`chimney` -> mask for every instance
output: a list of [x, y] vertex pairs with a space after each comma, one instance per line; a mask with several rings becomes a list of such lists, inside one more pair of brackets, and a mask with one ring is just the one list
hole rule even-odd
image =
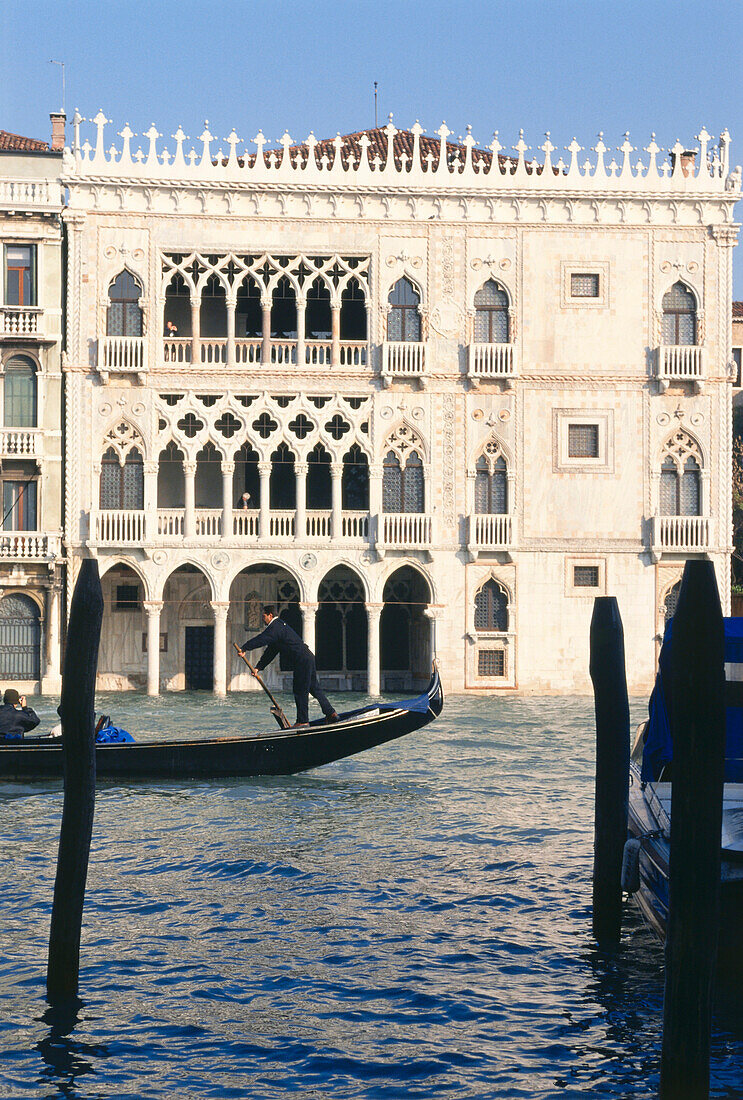
[[52, 125], [52, 132], [51, 151], [60, 151], [64, 149], [65, 141], [65, 132], [66, 114], [62, 111], [49, 114]]
[[[692, 150], [686, 150], [681, 152], [679, 157], [681, 170], [684, 177], [694, 176], [696, 164], [696, 151]], [[676, 154], [671, 151], [671, 163], [674, 170], [676, 163]]]

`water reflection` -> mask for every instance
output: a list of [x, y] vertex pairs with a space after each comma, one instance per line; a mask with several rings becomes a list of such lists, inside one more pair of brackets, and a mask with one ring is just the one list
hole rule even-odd
[[76, 1088], [78, 1079], [89, 1074], [96, 1073], [95, 1063], [108, 1055], [109, 1051], [107, 1044], [93, 1044], [74, 1038], [73, 1033], [80, 1022], [80, 1013], [85, 1004], [78, 998], [73, 998], [62, 1003], [49, 1007], [41, 1018], [41, 1022], [49, 1028], [48, 1034], [38, 1042], [35, 1048], [43, 1060], [44, 1066], [41, 1082], [53, 1083], [57, 1091], [57, 1095], [74, 1100], [82, 1095]]

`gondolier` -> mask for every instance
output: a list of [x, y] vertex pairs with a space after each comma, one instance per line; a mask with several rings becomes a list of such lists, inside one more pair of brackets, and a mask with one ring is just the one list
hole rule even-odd
[[310, 693], [317, 701], [328, 721], [338, 721], [338, 715], [321, 689], [318, 682], [314, 655], [295, 631], [276, 616], [272, 605], [263, 608], [262, 618], [266, 629], [254, 637], [247, 640], [239, 651], [241, 655], [261, 647], [266, 647], [254, 670], [259, 673], [279, 654], [286, 660], [293, 672], [293, 690], [297, 711], [296, 727], [306, 726], [308, 722], [308, 706]]

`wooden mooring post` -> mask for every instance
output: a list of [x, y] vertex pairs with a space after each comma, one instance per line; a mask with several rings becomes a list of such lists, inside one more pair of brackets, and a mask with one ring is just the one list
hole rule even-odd
[[667, 928], [663, 1035], [660, 1087], [661, 1100], [707, 1100], [709, 1093], [709, 1060], [712, 996], [719, 924], [721, 841], [725, 738], [724, 628], [713, 562], [687, 561], [672, 627], [671, 672], [671, 730], [673, 742], [670, 859], [670, 902]]
[[612, 948], [619, 943], [621, 933], [622, 905], [621, 871], [624, 846], [627, 834], [630, 747], [629, 708], [626, 679], [623, 627], [616, 597], [596, 597], [590, 629], [590, 673], [594, 689], [596, 732], [596, 757], [593, 885], [593, 933], [600, 946]]
[[87, 558], [82, 563], [72, 599], [64, 661], [59, 712], [62, 722], [62, 749], [64, 773], [64, 798], [50, 931], [47, 977], [47, 1000], [53, 1004], [75, 997], [78, 991], [80, 938], [94, 812], [96, 777], [95, 744], [95, 687], [103, 608], [103, 602], [97, 560]]

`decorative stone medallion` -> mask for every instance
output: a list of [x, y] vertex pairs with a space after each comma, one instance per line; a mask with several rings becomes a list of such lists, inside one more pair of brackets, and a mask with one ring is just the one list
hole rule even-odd
[[317, 558], [315, 554], [309, 552], [302, 555], [300, 562], [301, 567], [306, 570], [313, 570], [317, 565]]
[[227, 567], [231, 561], [228, 553], [224, 551], [218, 551], [212, 555], [211, 562], [214, 568], [223, 569]]

